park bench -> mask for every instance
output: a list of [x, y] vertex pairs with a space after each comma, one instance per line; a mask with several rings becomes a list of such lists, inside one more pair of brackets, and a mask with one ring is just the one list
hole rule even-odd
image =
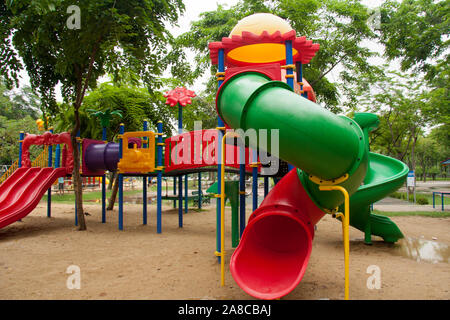
[[[204, 204], [210, 204], [210, 197], [209, 195], [205, 195], [202, 191], [201, 193], [201, 203]], [[198, 204], [199, 196], [198, 198], [199, 192], [197, 191], [192, 191], [192, 195], [196, 197], [193, 200], [193, 202], [194, 206], [198, 206]]]

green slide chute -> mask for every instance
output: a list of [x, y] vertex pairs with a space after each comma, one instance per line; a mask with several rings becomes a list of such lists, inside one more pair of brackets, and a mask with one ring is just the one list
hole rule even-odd
[[[350, 201], [350, 224], [366, 233], [366, 242], [370, 242], [370, 234], [383, 237], [385, 241], [394, 242], [403, 236], [399, 229], [389, 218], [371, 214], [370, 205], [386, 196], [400, 187], [405, 180], [408, 170], [406, 165], [395, 159], [370, 152], [368, 133], [379, 125], [377, 115], [365, 113], [356, 114], [354, 119], [334, 114], [305, 98], [294, 93], [288, 85], [282, 82], [274, 81], [260, 73], [251, 71], [235, 75], [222, 85], [217, 97], [217, 108], [220, 116], [231, 128], [254, 129], [259, 136], [259, 129], [268, 129], [267, 152], [273, 154], [273, 148], [270, 144], [270, 129], [279, 130], [279, 157], [297, 167], [299, 179], [316, 205], [324, 211], [334, 210], [344, 202], [342, 194], [336, 191], [320, 191], [317, 184], [309, 178], [313, 176], [321, 180], [336, 180], [348, 174], [348, 179], [341, 183], [351, 196]], [[259, 148], [250, 141], [249, 146], [253, 148]]]

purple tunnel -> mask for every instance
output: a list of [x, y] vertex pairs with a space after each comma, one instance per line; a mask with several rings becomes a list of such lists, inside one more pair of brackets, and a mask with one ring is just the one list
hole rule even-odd
[[[89, 144], [84, 152], [85, 156], [84, 157], [85, 163], [88, 169], [93, 172], [98, 171], [105, 170], [112, 171], [116, 170], [119, 160], [119, 143], [110, 142], [105, 144], [103, 143], [95, 143]], [[138, 138], [128, 138], [128, 148], [133, 148], [133, 145], [137, 145], [139, 149], [141, 146], [141, 140]]]
[[84, 158], [86, 166], [89, 170], [94, 171], [104, 170], [113, 171], [117, 169], [117, 165], [119, 161], [119, 143], [110, 142], [106, 144], [91, 144], [87, 147]]

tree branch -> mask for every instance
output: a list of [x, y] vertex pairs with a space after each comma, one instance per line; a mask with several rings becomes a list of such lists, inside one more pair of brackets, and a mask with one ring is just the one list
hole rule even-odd
[[344, 58], [348, 56], [348, 53], [346, 53], [336, 62], [331, 66], [331, 68], [326, 71], [321, 73], [318, 78], [311, 82], [313, 83], [310, 84], [313, 88], [314, 84], [315, 84], [321, 79], [334, 69]]

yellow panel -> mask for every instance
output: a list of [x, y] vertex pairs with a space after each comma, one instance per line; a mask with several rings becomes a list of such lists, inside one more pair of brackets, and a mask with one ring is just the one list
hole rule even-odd
[[[262, 43], [256, 44], [248, 45], [236, 48], [232, 50], [227, 54], [227, 58], [231, 61], [236, 62], [242, 62], [255, 64], [260, 63], [259, 64], [280, 62], [284, 61], [286, 57], [285, 46], [284, 44], [272, 43]], [[293, 49], [293, 57], [298, 53], [297, 50]]]
[[[127, 172], [137, 172], [144, 173], [151, 172], [155, 171], [155, 133], [150, 131], [140, 131], [138, 132], [126, 132], [123, 136], [123, 141], [122, 158], [118, 164], [119, 171], [122, 173]], [[139, 138], [144, 137], [148, 137], [148, 141], [147, 148], [143, 148], [137, 149], [136, 144], [133, 149], [128, 148], [128, 138], [135, 137]]]

